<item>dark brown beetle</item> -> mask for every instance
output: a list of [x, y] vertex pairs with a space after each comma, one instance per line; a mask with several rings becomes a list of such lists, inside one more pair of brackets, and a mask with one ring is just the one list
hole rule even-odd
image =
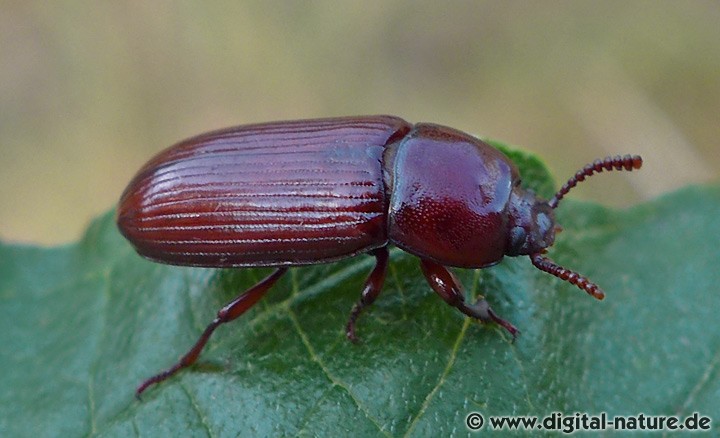
[[384, 281], [390, 243], [420, 258], [422, 270], [430, 286], [445, 301], [467, 315], [485, 322], [495, 321], [515, 337], [518, 329], [495, 314], [484, 298], [473, 304], [466, 303], [461, 285], [447, 267], [482, 268], [498, 263], [504, 256], [528, 255], [536, 267], [573, 284], [600, 300], [605, 294], [585, 277], [557, 265], [542, 255], [554, 242], [556, 229], [553, 209], [571, 188], [595, 172], [640, 169], [642, 162], [640, 156], [609, 157], [586, 166], [575, 174], [548, 203], [521, 187], [518, 170], [504, 154], [476, 138], [448, 127], [431, 124], [409, 124], [400, 118], [388, 116], [367, 116], [279, 122], [242, 126], [200, 135], [168, 148], [149, 161], [132, 180], [120, 199], [117, 219], [120, 230], [142, 256], [161, 263], [209, 267], [277, 267], [273, 273], [223, 307], [192, 348], [174, 366], [143, 382], [137, 389], [137, 394], [195, 362], [215, 328], [244, 314], [292, 266], [326, 263], [365, 253], [372, 253], [377, 261], [350, 316], [345, 333], [355, 342], [355, 322], [362, 310], [377, 298]]

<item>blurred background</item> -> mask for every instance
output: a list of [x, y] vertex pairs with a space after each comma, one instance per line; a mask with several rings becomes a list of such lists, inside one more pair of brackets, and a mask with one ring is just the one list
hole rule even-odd
[[185, 1], [53, 2], [2, 1], [0, 13], [0, 240], [54, 244], [76, 240], [91, 218], [113, 207], [130, 178], [154, 153], [186, 137], [212, 129], [253, 122], [344, 115], [389, 113], [413, 122], [431, 121], [518, 145], [543, 157], [559, 184], [587, 162], [607, 154], [641, 153], [646, 165], [640, 173], [599, 176], [575, 190], [572, 196], [622, 208], [691, 183], [717, 181], [720, 171], [720, 3], [716, 1], [502, 1], [448, 2], [427, 1], [299, 2], [242, 1], [194, 2]]

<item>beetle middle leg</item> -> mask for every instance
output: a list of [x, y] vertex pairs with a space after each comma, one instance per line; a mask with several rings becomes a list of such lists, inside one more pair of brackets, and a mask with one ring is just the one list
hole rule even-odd
[[375, 249], [372, 253], [376, 258], [376, 265], [368, 277], [362, 292], [360, 300], [353, 307], [350, 317], [346, 326], [346, 335], [349, 340], [353, 342], [359, 341], [355, 334], [355, 323], [362, 310], [374, 302], [381, 291], [384, 282], [388, 264], [389, 252], [387, 246]]
[[515, 338], [518, 331], [511, 323], [499, 317], [492, 309], [484, 298], [478, 300], [475, 304], [471, 305], [466, 304], [462, 286], [458, 280], [446, 267], [429, 260], [420, 258], [421, 268], [426, 279], [433, 290], [445, 301], [452, 306], [458, 308], [462, 313], [486, 323], [491, 322], [495, 322], [504, 328]]
[[136, 396], [138, 396], [150, 386], [163, 381], [175, 374], [180, 370], [189, 366], [195, 363], [208, 340], [217, 327], [223, 324], [231, 321], [237, 318], [259, 301], [265, 294], [287, 270], [287, 267], [281, 267], [252, 287], [248, 289], [234, 299], [219, 310], [216, 317], [206, 328], [194, 345], [176, 364], [156, 375], [149, 378], [140, 384], [136, 390]]

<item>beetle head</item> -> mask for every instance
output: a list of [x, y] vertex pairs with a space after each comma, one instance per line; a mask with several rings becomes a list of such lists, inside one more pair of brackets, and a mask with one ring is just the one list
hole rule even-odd
[[532, 191], [527, 191], [516, 185], [510, 194], [508, 221], [509, 228], [507, 254], [511, 256], [528, 255], [539, 252], [549, 247], [554, 243], [555, 235], [555, 222], [554, 211], [546, 201], [538, 199]]
[[577, 286], [597, 299], [604, 299], [604, 293], [600, 288], [585, 277], [575, 272], [558, 265], [543, 255], [548, 247], [554, 243], [555, 231], [554, 216], [553, 211], [558, 205], [561, 199], [579, 182], [596, 173], [615, 170], [625, 170], [630, 171], [641, 168], [642, 160], [640, 156], [625, 155], [605, 158], [586, 165], [567, 181], [548, 203], [537, 199], [532, 192], [523, 190], [518, 186], [514, 187], [510, 200], [509, 227], [510, 225], [508, 255], [529, 255], [534, 266], [541, 270]]

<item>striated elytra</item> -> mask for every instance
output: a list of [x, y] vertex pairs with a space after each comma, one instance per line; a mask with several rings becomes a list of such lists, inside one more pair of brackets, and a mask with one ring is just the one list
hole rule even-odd
[[475, 137], [451, 128], [427, 123], [411, 124], [394, 116], [364, 116], [264, 123], [230, 128], [190, 138], [162, 151], [139, 170], [122, 195], [116, 216], [120, 231], [143, 257], [166, 264], [212, 267], [276, 267], [275, 271], [222, 308], [194, 345], [174, 366], [144, 381], [136, 390], [137, 394], [195, 362], [215, 328], [238, 317], [258, 301], [290, 267], [331, 262], [364, 253], [375, 255], [376, 263], [363, 288], [360, 300], [353, 307], [346, 329], [348, 339], [356, 341], [355, 322], [362, 310], [376, 299], [384, 282], [390, 244], [419, 257], [423, 274], [434, 291], [449, 304], [472, 318], [501, 325], [514, 337], [518, 329], [497, 315], [483, 297], [473, 304], [465, 303], [462, 286], [447, 267], [481, 268], [496, 264], [505, 256], [528, 255], [535, 267], [573, 284], [600, 300], [604, 293], [585, 277], [557, 265], [542, 254], [553, 244], [557, 229], [553, 210], [568, 191], [585, 178], [602, 171], [640, 169], [643, 160], [638, 156], [618, 156], [597, 160], [581, 169], [547, 202], [521, 187], [519, 171], [505, 155]]

